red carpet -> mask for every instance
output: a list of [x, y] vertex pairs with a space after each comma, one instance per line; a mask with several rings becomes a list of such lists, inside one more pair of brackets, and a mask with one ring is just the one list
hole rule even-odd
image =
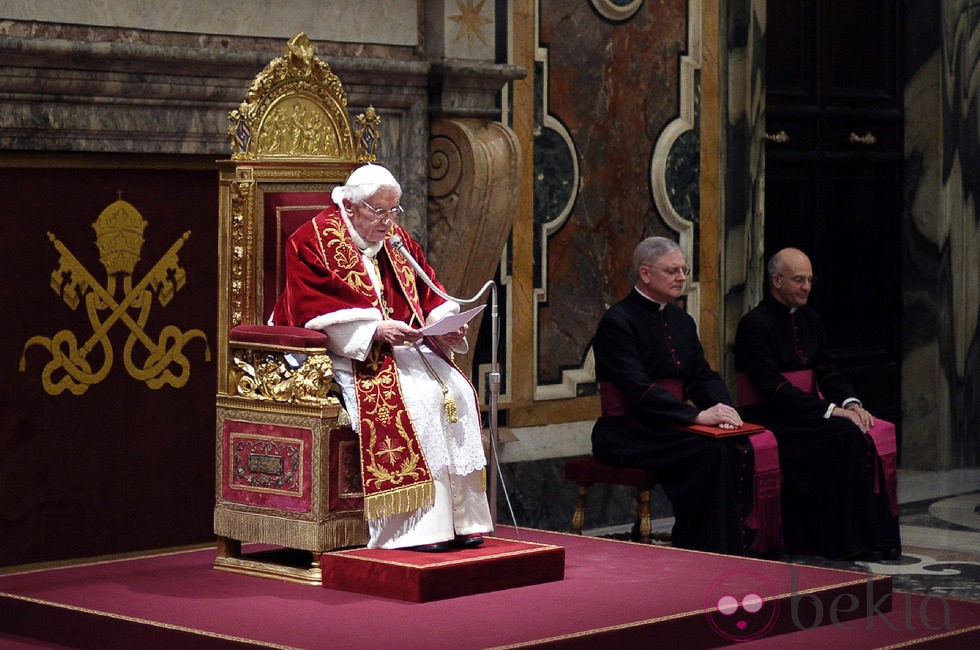
[[[869, 648], [930, 638], [930, 647], [968, 647], [980, 641], [980, 604], [890, 594], [890, 577], [746, 559], [540, 531], [521, 530], [522, 541], [565, 547], [565, 576], [563, 580], [424, 603], [417, 603], [245, 576], [212, 569], [213, 548], [0, 576], [0, 635], [0, 640], [14, 641], [12, 635], [75, 647], [204, 648], [266, 647], [371, 649], [380, 647], [483, 648], [502, 646], [588, 648], [647, 646], [689, 648], [713, 647], [750, 640], [742, 647]], [[513, 529], [501, 528], [497, 536], [513, 538]], [[46, 647], [33, 641], [23, 647]]]

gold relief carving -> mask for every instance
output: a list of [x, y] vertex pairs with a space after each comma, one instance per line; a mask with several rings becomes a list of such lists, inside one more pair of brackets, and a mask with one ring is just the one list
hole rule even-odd
[[260, 126], [259, 135], [255, 144], [256, 155], [312, 156], [329, 155], [339, 149], [340, 135], [337, 123], [313, 102], [303, 98], [290, 97], [279, 101], [269, 109]]
[[[190, 235], [190, 231], [185, 232], [139, 282], [133, 286], [131, 274], [139, 260], [143, 241], [142, 234], [146, 222], [130, 203], [120, 200], [109, 205], [93, 225], [101, 261], [107, 272], [107, 283], [103, 287], [54, 234], [47, 234], [59, 255], [58, 267], [51, 273], [51, 287], [73, 311], [83, 299], [93, 333], [80, 347], [75, 333], [67, 329], [59, 331], [53, 337], [33, 336], [24, 345], [19, 370], [26, 373], [26, 351], [35, 344], [47, 350], [52, 357], [42, 370], [42, 384], [47, 394], [58, 395], [66, 390], [79, 396], [108, 375], [114, 360], [114, 350], [107, 334], [119, 320], [130, 330], [123, 351], [123, 362], [130, 375], [155, 390], [167, 384], [178, 388], [185, 385], [190, 375], [190, 362], [183, 353], [183, 346], [196, 337], [204, 340], [206, 361], [211, 361], [206, 334], [198, 328], [183, 332], [174, 325], [165, 325], [155, 343], [146, 332], [154, 295], [164, 308], [186, 282], [186, 272], [179, 265], [178, 252]], [[94, 366], [89, 356], [98, 347], [101, 352], [101, 365]], [[138, 347], [144, 359], [141, 365], [134, 361], [134, 352]], [[117, 290], [121, 290], [121, 301], [116, 298]]]
[[376, 161], [376, 150], [379, 138], [379, 130], [381, 119], [377, 113], [373, 106], [369, 106], [365, 113], [359, 114], [356, 118], [355, 136], [356, 140], [358, 160], [363, 161], [372, 162]]
[[[252, 262], [247, 254], [247, 240], [249, 234], [246, 229], [249, 222], [248, 216], [253, 197], [254, 182], [247, 180], [241, 180], [230, 184], [231, 206], [231, 284], [230, 309], [232, 321], [231, 326], [243, 324], [243, 315], [245, 308], [246, 279], [249, 275], [247, 265]], [[252, 173], [240, 174], [241, 179], [251, 178]]]
[[[301, 180], [307, 179], [319, 182], [323, 180], [324, 174], [323, 167], [316, 167], [312, 166], [307, 168], [299, 167], [292, 167], [279, 169], [268, 167], [262, 170], [261, 177], [261, 181], [273, 181], [283, 179], [290, 181]], [[338, 165], [336, 169], [342, 180], [355, 166], [347, 165]]]
[[264, 350], [237, 349], [233, 351], [231, 384], [235, 386], [236, 394], [250, 399], [280, 402], [296, 402], [320, 405], [338, 405], [340, 400], [335, 396], [337, 390], [333, 380], [332, 364], [329, 356], [323, 353], [311, 354], [297, 366], [290, 363], [284, 352]]
[[485, 0], [477, 0], [474, 5], [474, 0], [465, 0], [465, 5], [462, 0], [457, 0], [456, 6], [460, 13], [447, 18], [456, 23], [458, 28], [455, 41], [465, 40], [470, 48], [475, 39], [487, 46], [490, 37], [486, 32], [485, 27], [493, 23], [491, 19], [486, 18], [481, 15]]
[[315, 56], [312, 44], [304, 33], [299, 33], [288, 41], [283, 55], [272, 60], [254, 79], [241, 105], [229, 113], [232, 158], [236, 160], [301, 157], [323, 157], [346, 161], [373, 162], [380, 119], [372, 107], [364, 114], [358, 116], [359, 129], [355, 138], [347, 111], [347, 96], [340, 80], [332, 71], [329, 65]]

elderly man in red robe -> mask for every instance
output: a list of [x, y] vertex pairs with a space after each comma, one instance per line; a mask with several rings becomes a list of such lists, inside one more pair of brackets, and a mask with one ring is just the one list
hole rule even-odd
[[478, 399], [471, 383], [452, 361], [453, 352], [466, 352], [465, 328], [440, 336], [424, 336], [419, 329], [459, 311], [459, 304], [444, 299], [417, 276], [404, 250], [441, 289], [417, 242], [396, 222], [401, 213], [401, 186], [386, 168], [371, 163], [353, 170], [345, 184], [332, 190], [333, 204], [297, 230], [286, 243], [286, 285], [272, 315], [272, 323], [321, 330], [328, 335], [335, 376], [360, 441], [361, 465], [370, 548], [410, 548], [429, 552], [480, 545], [493, 526], [486, 495], [485, 464]]

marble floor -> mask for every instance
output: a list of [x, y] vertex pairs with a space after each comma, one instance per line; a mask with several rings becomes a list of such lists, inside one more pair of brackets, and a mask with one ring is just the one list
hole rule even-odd
[[[902, 557], [894, 561], [849, 563], [808, 556], [783, 556], [777, 559], [795, 563], [871, 572], [892, 575], [895, 590], [980, 602], [980, 469], [960, 469], [944, 471], [925, 471], [899, 470], [899, 488], [900, 522], [903, 550]], [[621, 538], [629, 534], [629, 526], [584, 531], [588, 534]], [[671, 517], [653, 521], [655, 537], [662, 538], [668, 534], [673, 522]]]

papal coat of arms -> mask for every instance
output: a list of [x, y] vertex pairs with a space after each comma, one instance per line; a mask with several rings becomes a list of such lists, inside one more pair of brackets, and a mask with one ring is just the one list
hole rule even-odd
[[139, 260], [144, 241], [143, 232], [147, 223], [132, 205], [120, 199], [106, 207], [93, 225], [101, 261], [106, 271], [107, 282], [103, 286], [52, 232], [47, 234], [59, 255], [58, 267], [51, 274], [51, 287], [72, 310], [84, 304], [92, 331], [81, 344], [75, 332], [65, 328], [51, 337], [35, 336], [26, 341], [20, 362], [20, 372], [26, 372], [26, 351], [33, 346], [40, 346], [52, 355], [42, 371], [42, 383], [47, 394], [58, 395], [66, 390], [79, 396], [107, 376], [114, 362], [115, 352], [108, 334], [118, 323], [129, 330], [122, 352], [123, 363], [130, 375], [154, 390], [166, 385], [182, 387], [190, 376], [190, 364], [182, 348], [196, 337], [204, 340], [206, 360], [210, 360], [206, 334], [198, 328], [184, 332], [174, 325], [163, 326], [155, 341], [146, 330], [155, 299], [164, 308], [186, 282], [186, 272], [179, 266], [178, 252], [190, 235], [190, 231], [185, 232], [141, 279], [134, 284], [133, 273]]

